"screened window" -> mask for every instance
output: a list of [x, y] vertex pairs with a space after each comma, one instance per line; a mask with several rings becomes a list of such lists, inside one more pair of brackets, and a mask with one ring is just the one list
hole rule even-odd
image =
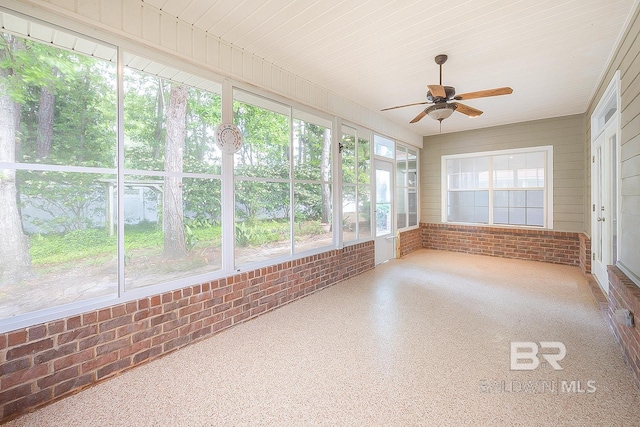
[[343, 241], [348, 242], [371, 238], [372, 234], [371, 223], [371, 156], [370, 152], [371, 146], [368, 133], [346, 126], [342, 127], [341, 153], [342, 175], [343, 182], [342, 189], [342, 199], [343, 207], [342, 211]]
[[244, 143], [235, 156], [235, 262], [236, 266], [300, 253], [333, 244], [332, 216], [331, 121], [306, 112], [294, 110], [289, 106], [240, 90], [234, 90], [234, 121], [243, 133]]
[[[24, 313], [107, 295], [117, 294], [117, 240], [110, 231], [106, 208], [108, 193], [105, 183], [116, 179], [116, 83], [115, 48], [76, 38], [79, 45], [89, 44], [96, 53], [92, 56], [58, 47], [52, 43], [42, 43], [10, 33], [0, 33], [0, 163], [0, 320]], [[40, 32], [44, 28], [34, 22], [32, 32]]]
[[[184, 81], [195, 80], [191, 76], [130, 54], [125, 54], [124, 83], [124, 206], [125, 288], [130, 289], [222, 269], [221, 210], [221, 153], [214, 141], [214, 129], [221, 121], [221, 85], [200, 79], [199, 87], [190, 86]], [[162, 70], [163, 77], [143, 70]], [[116, 185], [108, 181], [107, 186]]]
[[290, 156], [291, 111], [290, 107], [240, 90], [234, 90], [234, 122], [243, 133], [243, 145], [234, 157], [235, 183], [235, 264], [240, 265], [291, 254], [291, 203]]
[[416, 226], [418, 223], [417, 176], [417, 151], [404, 146], [398, 145], [396, 151], [396, 201], [395, 205], [397, 214], [397, 222], [396, 227], [399, 229]]
[[551, 210], [552, 189], [550, 184], [552, 172], [552, 146], [526, 149], [443, 157], [443, 169], [446, 173], [443, 182], [443, 221], [452, 222], [548, 227], [551, 222]]
[[294, 221], [293, 233], [294, 237], [293, 252], [297, 253], [316, 248], [331, 245], [333, 241], [332, 223], [333, 219], [332, 208], [332, 188], [331, 121], [300, 111], [294, 111], [293, 130], [293, 143]]

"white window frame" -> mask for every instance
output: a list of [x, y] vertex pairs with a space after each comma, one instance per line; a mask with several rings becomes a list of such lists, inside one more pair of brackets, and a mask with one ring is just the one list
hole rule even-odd
[[[494, 227], [518, 228], [539, 229], [553, 229], [553, 146], [543, 146], [509, 149], [459, 154], [443, 155], [441, 158], [441, 223]], [[500, 155], [510, 155], [528, 153], [533, 152], [545, 152], [545, 158], [544, 193], [545, 191], [544, 221], [543, 226], [539, 226], [508, 224], [494, 224], [493, 219], [493, 194], [494, 190], [493, 177], [493, 164], [492, 157]], [[477, 157], [489, 157], [489, 185], [486, 189], [482, 187], [482, 190], [488, 190], [489, 194], [489, 218], [487, 223], [465, 222], [448, 221], [447, 208], [448, 178], [447, 169], [447, 161], [450, 160]]]

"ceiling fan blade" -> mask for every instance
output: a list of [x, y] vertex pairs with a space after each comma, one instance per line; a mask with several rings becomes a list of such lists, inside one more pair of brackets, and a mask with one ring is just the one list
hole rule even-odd
[[419, 113], [415, 118], [410, 121], [410, 123], [415, 123], [419, 121], [424, 117], [425, 117], [427, 113], [425, 108], [425, 110]]
[[466, 105], [459, 103], [453, 103], [456, 107], [455, 111], [462, 113], [470, 117], [476, 117], [480, 116], [483, 112], [482, 111]]
[[396, 106], [382, 109], [379, 111], [384, 111], [411, 106], [428, 104], [430, 102], [416, 102], [418, 103], [414, 103]]
[[433, 96], [434, 97], [446, 98], [446, 93], [445, 88], [441, 85], [428, 85], [429, 90]]
[[456, 100], [465, 100], [478, 98], [495, 96], [511, 94], [514, 91], [509, 87], [501, 87], [503, 88], [498, 88], [473, 92], [457, 95], [453, 98]]

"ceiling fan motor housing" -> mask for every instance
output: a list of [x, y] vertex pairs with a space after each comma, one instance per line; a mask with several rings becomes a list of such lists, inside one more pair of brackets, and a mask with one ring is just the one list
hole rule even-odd
[[435, 103], [445, 102], [448, 100], [452, 100], [455, 95], [455, 88], [451, 86], [444, 86], [445, 91], [446, 95], [446, 98], [438, 97], [434, 97], [430, 91], [427, 92], [427, 97], [426, 97], [428, 102]]

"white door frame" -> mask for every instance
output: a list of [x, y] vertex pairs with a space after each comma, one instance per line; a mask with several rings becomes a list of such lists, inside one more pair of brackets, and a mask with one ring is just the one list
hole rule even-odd
[[619, 70], [614, 76], [591, 116], [591, 204], [590, 208], [591, 220], [591, 247], [592, 257], [591, 270], [593, 275], [604, 293], [608, 294], [609, 287], [607, 266], [615, 264], [618, 258], [617, 250], [618, 223], [617, 219], [619, 206], [618, 194], [619, 190], [619, 177], [620, 139], [619, 118], [620, 104], [619, 89]]
[[[378, 265], [391, 259], [395, 258], [395, 208], [394, 204], [395, 188], [395, 163], [391, 160], [384, 160], [376, 157], [374, 160], [374, 173], [373, 173], [375, 193], [373, 199], [375, 205], [374, 209], [375, 251], [375, 264]], [[384, 172], [388, 172], [388, 179], [381, 183], [378, 171]], [[384, 198], [388, 200], [381, 200], [381, 196], [380, 191], [385, 193]], [[379, 191], [378, 185], [384, 185]]]

